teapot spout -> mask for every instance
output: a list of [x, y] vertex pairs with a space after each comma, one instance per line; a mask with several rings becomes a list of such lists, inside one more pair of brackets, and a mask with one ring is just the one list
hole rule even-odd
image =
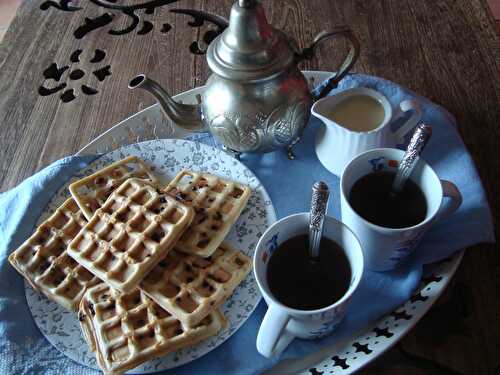
[[150, 79], [143, 74], [141, 74], [133, 78], [129, 83], [128, 88], [132, 90], [138, 88], [144, 89], [156, 98], [164, 114], [179, 126], [187, 131], [194, 132], [205, 132], [207, 129], [201, 120], [199, 105], [184, 104], [174, 101], [170, 95], [156, 82]]

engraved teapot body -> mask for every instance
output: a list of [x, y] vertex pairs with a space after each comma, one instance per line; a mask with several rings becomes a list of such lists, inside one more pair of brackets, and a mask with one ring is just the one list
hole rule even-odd
[[142, 88], [150, 92], [158, 101], [164, 113], [179, 126], [190, 131], [197, 132], [210, 131], [217, 140], [229, 149], [238, 152], [268, 152], [283, 147], [290, 147], [298, 141], [309, 119], [311, 105], [315, 99], [310, 92], [307, 81], [297, 66], [299, 62], [312, 57], [319, 43], [331, 37], [345, 37], [352, 43], [349, 52], [340, 68], [324, 87], [318, 97], [325, 96], [348, 72], [354, 64], [359, 54], [359, 44], [356, 38], [348, 28], [342, 27], [329, 32], [323, 32], [318, 35], [311, 46], [299, 52], [294, 42], [268, 24], [262, 6], [255, 0], [240, 0], [232, 7], [229, 27], [210, 44], [207, 53], [207, 61], [212, 72], [206, 83], [205, 89], [198, 99], [198, 105], [189, 105], [175, 102], [157, 83], [140, 74], [130, 81], [129, 89]]

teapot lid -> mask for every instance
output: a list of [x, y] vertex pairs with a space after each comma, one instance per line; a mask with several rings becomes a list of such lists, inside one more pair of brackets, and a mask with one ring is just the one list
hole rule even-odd
[[228, 28], [209, 45], [207, 53], [207, 61], [209, 66], [214, 73], [228, 79], [239, 80], [256, 80], [274, 75], [283, 71], [294, 62], [295, 54], [287, 38], [284, 33], [274, 28], [268, 23], [262, 5], [256, 0], [240, 0], [232, 6]]

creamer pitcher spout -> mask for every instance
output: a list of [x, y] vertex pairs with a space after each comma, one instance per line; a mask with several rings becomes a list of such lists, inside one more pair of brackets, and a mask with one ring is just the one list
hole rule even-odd
[[155, 97], [165, 115], [178, 125], [180, 127], [191, 132], [204, 132], [208, 131], [201, 120], [201, 114], [199, 105], [184, 104], [176, 102], [172, 98], [158, 83], [150, 79], [143, 74], [140, 74], [133, 78], [128, 85], [129, 89], [133, 89], [140, 88], [145, 90]]

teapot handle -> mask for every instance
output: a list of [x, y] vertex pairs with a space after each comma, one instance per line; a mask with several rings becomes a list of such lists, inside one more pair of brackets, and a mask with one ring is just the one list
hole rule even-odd
[[308, 60], [313, 57], [319, 44], [328, 39], [342, 37], [347, 39], [351, 45], [348, 53], [334, 76], [330, 78], [325, 86], [314, 100], [318, 100], [326, 96], [332, 89], [336, 88], [341, 79], [343, 79], [347, 73], [351, 70], [358, 58], [360, 53], [360, 45], [359, 41], [351, 29], [345, 26], [340, 26], [331, 31], [322, 31], [315, 37], [312, 44], [308, 47], [302, 50], [302, 51], [298, 56], [299, 60]]

